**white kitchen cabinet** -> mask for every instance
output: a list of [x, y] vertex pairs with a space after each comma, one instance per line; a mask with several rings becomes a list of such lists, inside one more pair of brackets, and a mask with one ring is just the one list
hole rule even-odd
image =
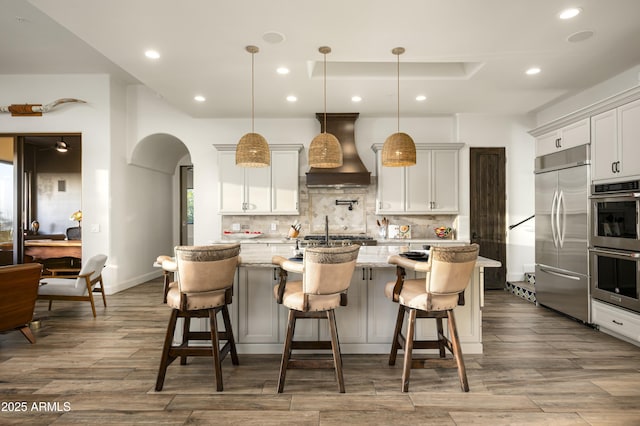
[[271, 153], [271, 212], [275, 214], [299, 214], [299, 180], [298, 176], [299, 166], [299, 151], [277, 151], [273, 150]]
[[219, 183], [219, 213], [224, 214], [244, 215], [269, 214], [299, 214], [299, 182], [298, 177], [299, 155], [302, 145], [271, 145], [271, 163], [270, 167], [254, 168], [237, 167], [235, 163], [235, 145], [215, 145], [218, 151]]
[[592, 321], [603, 332], [631, 341], [635, 344], [640, 343], [640, 314], [636, 314], [631, 312], [596, 300], [592, 300]]
[[368, 318], [367, 341], [373, 343], [387, 344], [391, 347], [393, 336], [399, 305], [393, 302], [386, 297], [384, 292], [385, 284], [396, 280], [396, 268], [377, 268], [373, 270], [374, 279], [367, 281], [368, 295]]
[[376, 152], [378, 181], [376, 207], [376, 214], [455, 214], [459, 212], [458, 196], [459, 192], [458, 167], [459, 150], [464, 144], [416, 144], [417, 165], [408, 167], [382, 167], [381, 160], [381, 144], [376, 144], [371, 147]]
[[273, 288], [277, 283], [277, 268], [239, 268], [238, 291], [237, 297], [238, 305], [238, 315], [237, 338], [239, 343], [271, 343], [279, 341], [278, 330], [278, 324], [279, 306], [274, 299]]
[[536, 157], [567, 149], [573, 147], [590, 143], [591, 139], [589, 118], [585, 118], [569, 125], [545, 134], [536, 139]]
[[617, 178], [640, 177], [640, 162], [636, 159], [640, 158], [640, 110], [640, 99], [592, 117], [591, 122], [593, 138], [592, 151], [592, 179], [596, 181]]

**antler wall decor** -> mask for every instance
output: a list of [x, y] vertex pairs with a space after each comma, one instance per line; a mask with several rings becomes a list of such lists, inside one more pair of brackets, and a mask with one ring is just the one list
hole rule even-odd
[[73, 98], [62, 98], [43, 106], [42, 104], [14, 104], [7, 106], [0, 106], [0, 112], [10, 112], [12, 116], [39, 116], [52, 110], [58, 106], [65, 103], [86, 103], [85, 101]]

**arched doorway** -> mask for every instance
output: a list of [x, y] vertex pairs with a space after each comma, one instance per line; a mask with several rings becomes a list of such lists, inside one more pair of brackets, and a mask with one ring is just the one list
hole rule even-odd
[[180, 139], [170, 134], [159, 133], [146, 136], [136, 144], [131, 156], [130, 164], [172, 176], [172, 184], [160, 190], [170, 192], [172, 201], [171, 206], [172, 215], [171, 231], [173, 244], [188, 244], [193, 241], [193, 234], [191, 230], [193, 226], [192, 215], [189, 215], [189, 206], [193, 204], [193, 168], [188, 148]]

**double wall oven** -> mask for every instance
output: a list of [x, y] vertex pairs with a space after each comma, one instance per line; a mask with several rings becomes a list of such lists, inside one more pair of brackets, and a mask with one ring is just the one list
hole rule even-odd
[[639, 223], [640, 207], [640, 180], [622, 182], [597, 184], [592, 185], [590, 198], [592, 214], [590, 242], [591, 294], [593, 298], [640, 313], [640, 227]]

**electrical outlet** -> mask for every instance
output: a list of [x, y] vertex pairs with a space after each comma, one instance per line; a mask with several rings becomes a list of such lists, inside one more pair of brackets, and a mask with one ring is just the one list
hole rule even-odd
[[271, 231], [277, 231], [277, 223], [273, 222], [272, 224], [271, 222]]
[[233, 223], [232, 226], [232, 231], [240, 231], [241, 227], [240, 229], [240, 224], [238, 223]]

